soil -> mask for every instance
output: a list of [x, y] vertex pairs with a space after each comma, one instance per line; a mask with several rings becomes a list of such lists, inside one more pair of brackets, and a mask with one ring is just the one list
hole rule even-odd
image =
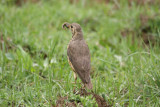
[[[92, 95], [92, 99], [93, 97], [95, 99], [97, 104], [98, 104], [98, 107], [108, 107], [112, 106], [108, 104], [107, 103], [104, 98], [99, 95], [94, 93], [95, 92], [88, 92], [84, 89], [79, 89], [81, 90], [77, 93], [74, 92], [76, 91], [72, 92], [77, 95], [83, 96], [87, 96]], [[59, 97], [57, 101], [56, 102], [56, 107], [65, 107], [63, 106], [72, 107], [77, 107], [77, 103], [80, 107], [84, 107], [83, 106], [80, 101], [74, 100], [70, 100], [69, 101], [68, 96], [64, 96], [66, 97]]]
[[35, 3], [39, 2], [39, 0], [15, 0], [15, 4], [18, 6], [22, 6], [24, 4], [28, 2]]
[[56, 103], [56, 107], [65, 107], [63, 106], [72, 107], [77, 107], [75, 101], [66, 102], [65, 104], [66, 99], [67, 101], [68, 99], [67, 95], [66, 97], [59, 97], [59, 98]]

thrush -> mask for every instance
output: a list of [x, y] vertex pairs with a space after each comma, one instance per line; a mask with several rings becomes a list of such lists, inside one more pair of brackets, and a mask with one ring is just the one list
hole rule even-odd
[[82, 81], [82, 83], [85, 85], [83, 86], [89, 88], [87, 89], [92, 89], [92, 85], [91, 81], [90, 72], [91, 67], [90, 62], [91, 64], [90, 58], [90, 54], [88, 46], [85, 41], [84, 39], [82, 30], [80, 25], [76, 23], [69, 24], [68, 22], [65, 22], [62, 27], [65, 29], [66, 28], [70, 29], [72, 33], [72, 38], [69, 43], [68, 46], [67, 51], [68, 61], [71, 67], [74, 72], [74, 78], [76, 83], [77, 77], [77, 73], [78, 75]]

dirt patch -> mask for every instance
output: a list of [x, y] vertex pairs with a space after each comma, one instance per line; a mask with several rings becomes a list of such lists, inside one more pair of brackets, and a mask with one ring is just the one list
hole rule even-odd
[[125, 37], [131, 36], [132, 40], [132, 43], [134, 43], [137, 38], [139, 38], [138, 42], [141, 44], [143, 40], [144, 46], [148, 46], [152, 45], [150, 46], [160, 45], [160, 39], [158, 35], [159, 35], [158, 32], [160, 28], [159, 26], [160, 24], [160, 18], [158, 13], [152, 16], [149, 16], [143, 13], [144, 14], [140, 14], [139, 18], [140, 24], [141, 25], [137, 28], [130, 29], [128, 28], [123, 29], [121, 32], [122, 37], [127, 38]]
[[150, 17], [144, 14], [140, 14], [140, 20], [141, 24], [140, 29], [140, 35], [142, 38], [145, 44], [149, 45], [151, 42], [152, 47], [153, 46], [158, 42], [159, 42], [159, 39], [157, 35], [158, 35], [158, 32], [157, 32], [159, 28], [159, 25], [160, 21], [159, 17], [156, 16], [160, 16], [158, 14], [156, 15], [150, 16]]
[[82, 95], [80, 96], [85, 96], [92, 95], [94, 99], [95, 99], [97, 104], [98, 104], [98, 107], [110, 107], [105, 100], [105, 99], [97, 94], [96, 94], [93, 92], [87, 92], [84, 88], [83, 90], [82, 88], [78, 94]]
[[[84, 97], [91, 95], [92, 95], [92, 98], [96, 100], [96, 102], [98, 105], [98, 107], [111, 107], [111, 105], [107, 104], [107, 103], [104, 98], [99, 95], [94, 93], [95, 92], [88, 92], [84, 89], [80, 89], [80, 90], [77, 94], [74, 90], [73, 92], [75, 95], [86, 96]], [[79, 100], [73, 100], [75, 99], [70, 100], [69, 101], [68, 96], [64, 96], [66, 97], [59, 97], [57, 101], [56, 102], [56, 107], [61, 107], [65, 106], [72, 107], [77, 107], [77, 104], [82, 106], [83, 107], [83, 106]]]
[[[1, 31], [0, 36], [0, 50], [3, 50], [4, 47], [6, 52], [7, 51], [11, 49], [15, 49], [15, 47], [12, 42], [12, 39], [9, 37], [5, 37]], [[2, 46], [5, 45], [5, 47]]]
[[160, 2], [157, 0], [128, 0], [129, 7], [130, 6], [131, 6], [135, 3], [137, 5], [143, 5], [141, 6], [146, 5], [152, 5], [159, 4]]
[[105, 99], [100, 96], [96, 94], [92, 94], [94, 98], [95, 98], [98, 105], [98, 107], [111, 107], [105, 102], [107, 101], [103, 100]]
[[22, 6], [24, 4], [28, 2], [35, 3], [39, 2], [39, 0], [15, 0], [15, 4], [18, 6]]
[[59, 97], [56, 103], [56, 106], [54, 107], [67, 107], [65, 106], [70, 107], [77, 107], [76, 102], [75, 100], [69, 100], [67, 96], [65, 97]]

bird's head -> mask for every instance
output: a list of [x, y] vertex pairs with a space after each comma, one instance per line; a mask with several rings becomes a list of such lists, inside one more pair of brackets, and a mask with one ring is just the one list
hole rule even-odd
[[75, 35], [79, 33], [82, 33], [81, 28], [81, 26], [77, 23], [73, 23], [71, 24], [67, 22], [65, 22], [62, 26], [63, 29], [67, 28], [71, 30], [72, 34]]

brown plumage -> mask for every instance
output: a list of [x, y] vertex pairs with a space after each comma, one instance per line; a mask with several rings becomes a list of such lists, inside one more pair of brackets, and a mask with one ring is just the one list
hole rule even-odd
[[76, 23], [74, 23], [70, 24], [66, 22], [63, 24], [63, 28], [67, 27], [68, 28], [71, 30], [72, 34], [72, 38], [69, 43], [67, 51], [68, 60], [71, 67], [75, 73], [74, 74], [75, 80], [77, 79], [76, 74], [78, 74], [78, 75], [82, 81], [85, 87], [89, 88], [87, 89], [92, 89], [92, 85], [90, 75], [90, 67], [91, 69], [90, 62], [90, 54], [88, 46], [85, 41], [83, 37], [83, 35], [80, 25]]

